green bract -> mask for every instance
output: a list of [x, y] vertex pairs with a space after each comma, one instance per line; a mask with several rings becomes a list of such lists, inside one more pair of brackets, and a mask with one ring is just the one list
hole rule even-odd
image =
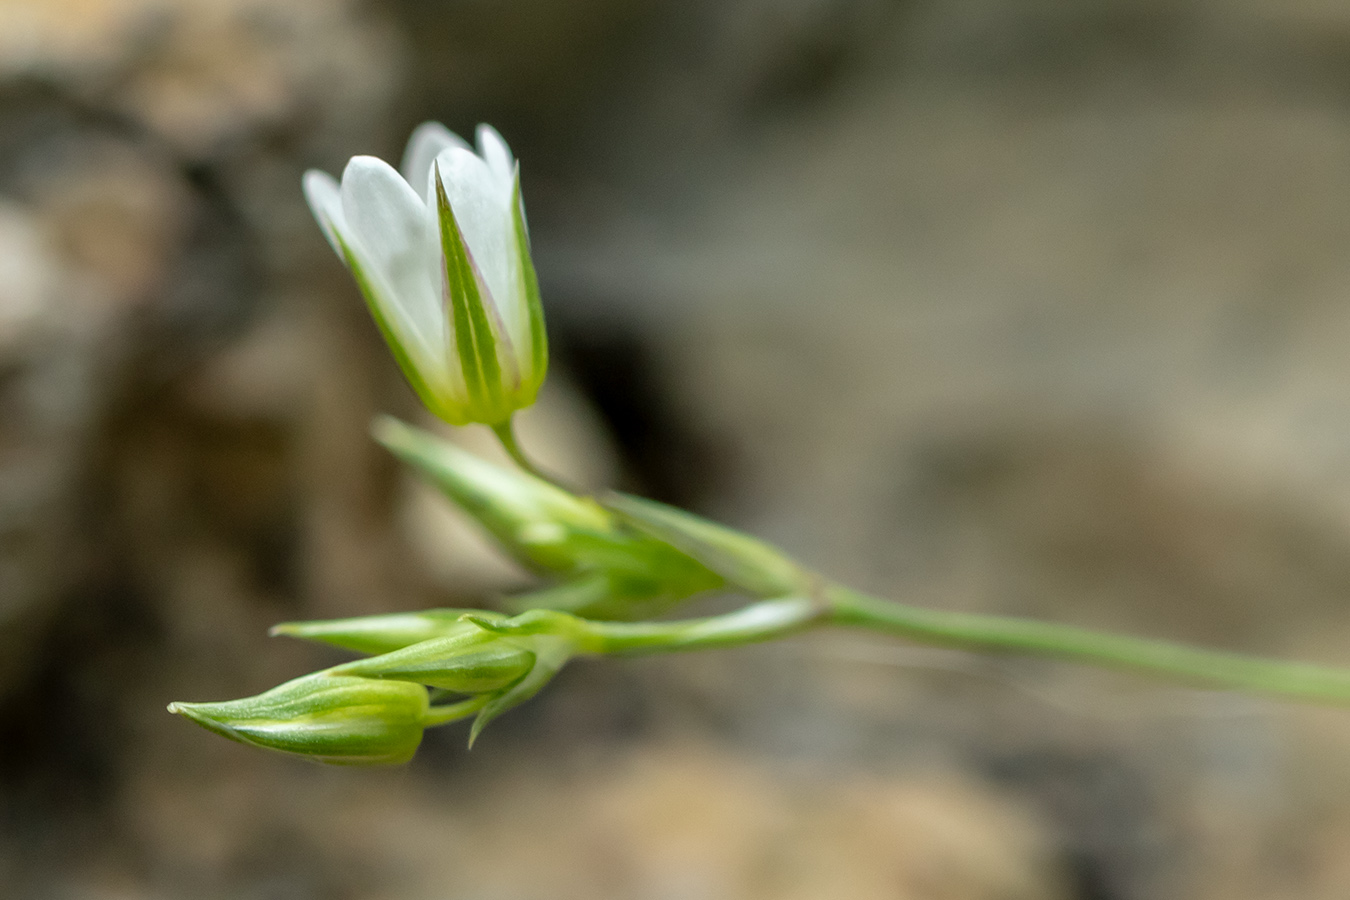
[[413, 131], [400, 172], [375, 157], [356, 156], [348, 163], [340, 183], [325, 172], [309, 170], [302, 181], [305, 195], [327, 238], [351, 271], [377, 323], [407, 379], [429, 409], [451, 424], [483, 423], [494, 426], [505, 424], [515, 410], [532, 405], [547, 372], [547, 344], [537, 280], [530, 254], [517, 166], [505, 142], [491, 126], [479, 125], [476, 151], [439, 123], [428, 122]]

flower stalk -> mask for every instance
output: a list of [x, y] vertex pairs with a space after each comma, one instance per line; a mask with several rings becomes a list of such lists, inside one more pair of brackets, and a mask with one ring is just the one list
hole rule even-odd
[[493, 431], [503, 448], [514, 463], [524, 472], [536, 478], [551, 483], [560, 488], [564, 488], [559, 479], [545, 473], [534, 464], [524, 451], [517, 438], [514, 426], [514, 419], [510, 419], [505, 422], [492, 426]]
[[1135, 672], [1213, 688], [1263, 694], [1319, 703], [1350, 704], [1350, 668], [1276, 660], [1029, 619], [927, 609], [874, 597], [835, 584], [826, 589], [829, 622], [902, 637], [921, 644], [974, 651], [1025, 655]]

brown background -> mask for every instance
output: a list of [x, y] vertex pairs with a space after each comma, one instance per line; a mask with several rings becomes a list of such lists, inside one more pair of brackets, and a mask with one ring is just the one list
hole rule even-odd
[[1022, 614], [1306, 659], [1350, 664], [1350, 4], [1327, 0], [948, 0], [578, 0], [0, 0], [0, 894], [29, 898], [246, 898], [1122, 900], [1332, 900], [1350, 895], [1350, 715], [1022, 661], [981, 659], [840, 633], [710, 656], [576, 664], [538, 699], [494, 724], [471, 754], [457, 725], [431, 734], [413, 765], [390, 773], [322, 769], [229, 744], [164, 713], [167, 701], [247, 695], [340, 657], [264, 637], [273, 621], [480, 602], [526, 583], [366, 439], [372, 413], [420, 414], [302, 201], [299, 174], [366, 152], [393, 158], [418, 120], [496, 124], [519, 155], [555, 355], [549, 391], [524, 428], [539, 457], [579, 479], [635, 488], [755, 531], [854, 585], [928, 606]]

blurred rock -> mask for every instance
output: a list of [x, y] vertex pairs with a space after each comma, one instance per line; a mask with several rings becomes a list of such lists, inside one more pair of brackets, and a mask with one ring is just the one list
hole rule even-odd
[[[674, 140], [632, 145], [630, 199], [541, 246], [561, 294], [593, 299], [575, 326], [619, 315], [645, 338], [691, 428], [732, 449], [725, 490], [708, 511], [778, 541], [824, 571], [885, 594], [928, 605], [1032, 615], [1262, 652], [1346, 661], [1345, 645], [1308, 647], [1306, 634], [1346, 634], [1345, 596], [1350, 589], [1350, 430], [1346, 242], [1350, 235], [1350, 117], [1321, 86], [1345, 74], [1345, 12], [1308, 4], [1202, 5], [1162, 14], [1151, 4], [1032, 5], [993, 2], [913, 7], [858, 52], [855, 65], [799, 102], [764, 111], [719, 143]], [[894, 671], [845, 715], [832, 707], [857, 670], [820, 664], [791, 680], [758, 657], [741, 665], [723, 659], [692, 678], [708, 698], [745, 684], [719, 713], [756, 724], [775, 747], [792, 734], [818, 754], [868, 754], [884, 733], [899, 747], [969, 752], [996, 747], [1053, 760], [1065, 743], [1157, 790], [1153, 809], [1129, 805], [1149, 792], [1063, 788], [1089, 800], [1069, 820], [1122, 823], [1082, 846], [1082, 892], [1111, 897], [1182, 896], [1210, 875], [1256, 888], [1253, 858], [1270, 859], [1285, 838], [1254, 794], [1283, 796], [1304, 774], [1301, 744], [1268, 708], [1235, 712], [1220, 698], [1196, 697], [1190, 715], [1144, 714], [1145, 724], [1085, 725], [1086, 700], [1067, 716], [967, 687], [950, 707], [951, 684]], [[1104, 683], [1075, 669], [1012, 668], [1046, 692]], [[646, 107], [668, 136], [707, 121], [670, 95]], [[1171, 869], [1156, 860], [1169, 840], [1196, 852]], [[1053, 796], [1067, 775], [1040, 780], [1019, 769], [1030, 790]], [[1253, 848], [1251, 855], [1206, 855], [1229, 841]]]
[[[340, 799], [330, 796], [333, 785], [310, 768], [229, 764], [207, 781], [184, 783], [179, 774], [141, 784], [127, 833], [146, 853], [150, 890], [169, 891], [224, 873], [211, 896], [235, 896], [279, 879], [296, 891], [330, 891], [337, 882], [356, 897], [447, 897], [654, 898], [904, 898], [908, 900], [1058, 900], [1069, 896], [1045, 826], [1025, 804], [983, 782], [953, 772], [848, 774], [778, 767], [716, 747], [677, 744], [658, 749], [641, 745], [589, 761], [535, 768], [514, 752], [497, 753], [495, 762], [470, 764], [473, 774], [493, 787], [480, 793], [382, 775], [344, 785]], [[268, 837], [283, 842], [290, 852], [284, 861], [264, 849]], [[305, 813], [317, 802], [334, 811], [325, 817]]]
[[[1350, 19], [1338, 3], [1091, 2], [768, 0], [683, 4], [301, 0], [10, 0], [0, 7], [0, 745], [0, 876], [32, 895], [258, 896], [1225, 897], [1339, 896], [1346, 826], [1344, 716], [1162, 687], [1097, 672], [922, 651], [850, 634], [725, 654], [571, 668], [548, 693], [502, 720], [466, 760], [454, 728], [430, 739], [418, 767], [388, 777], [298, 769], [181, 727], [162, 704], [250, 693], [337, 657], [261, 636], [274, 620], [478, 601], [518, 576], [467, 539], [437, 497], [408, 483], [366, 434], [372, 413], [419, 411], [299, 196], [299, 173], [368, 152], [397, 156], [404, 126], [424, 117], [499, 123], [520, 156], [558, 360], [552, 394], [522, 428], [543, 463], [589, 484], [623, 480], [775, 539], [824, 572], [895, 597], [943, 607], [1026, 614], [1343, 663], [1350, 582], [1349, 270], [1350, 122], [1342, 103]], [[611, 770], [556, 773], [559, 746], [604, 760]], [[736, 753], [679, 750], [689, 733], [737, 742]], [[655, 736], [675, 750], [606, 755], [624, 741]], [[86, 828], [52, 796], [88, 804]]]
[[163, 296], [174, 263], [186, 253], [193, 202], [181, 176], [145, 147], [94, 128], [84, 128], [58, 108], [39, 115], [33, 103], [10, 101], [1, 142], [23, 132], [42, 132], [46, 140], [38, 146], [10, 143], [0, 178], [0, 193], [7, 194], [0, 234], [0, 255], [5, 259], [0, 301], [4, 308], [0, 345], [4, 371], [1, 479], [4, 483], [3, 516], [6, 580], [6, 674], [0, 678], [0, 693], [29, 656], [24, 652], [34, 633], [33, 626], [50, 618], [50, 604], [77, 579], [82, 566], [76, 536], [83, 481], [105, 413], [131, 383], [127, 371], [139, 349], [135, 336], [153, 323], [156, 298]]
[[[377, 113], [398, 78], [392, 31], [349, 3], [163, 2], [156, 0], [78, 4], [34, 1], [0, 6], [0, 194], [5, 200], [0, 246], [5, 284], [0, 293], [5, 406], [2, 516], [6, 621], [24, 619], [32, 628], [6, 627], [5, 668], [17, 670], [65, 591], [98, 568], [125, 566], [110, 543], [90, 553], [107, 524], [87, 516], [111, 512], [82, 500], [124, 449], [109, 449], [123, 416], [144, 417], [146, 394], [190, 370], [246, 326], [267, 283], [319, 249], [296, 187], [304, 155], [337, 158], [347, 149], [332, 144], [379, 129]], [[275, 394], [305, 392], [311, 385], [293, 378], [264, 389]], [[295, 430], [302, 412], [293, 407], [271, 427]], [[272, 288], [269, 303], [296, 303]], [[232, 419], [248, 429], [258, 417]], [[0, 675], [0, 696], [10, 679]]]
[[42, 82], [105, 112], [122, 114], [170, 144], [177, 156], [196, 161], [218, 160], [285, 134], [370, 128], [369, 117], [387, 97], [396, 74], [389, 29], [349, 0], [306, 0], [282, 4], [251, 0], [108, 0], [86, 3], [13, 0], [0, 9], [0, 80]]
[[79, 303], [83, 296], [62, 271], [55, 250], [46, 241], [35, 218], [16, 203], [0, 204], [0, 372], [0, 403], [6, 424], [0, 468], [0, 611], [3, 639], [0, 693], [30, 664], [34, 637], [49, 617], [71, 529], [70, 508], [77, 459], [72, 444], [85, 437], [92, 390], [87, 369], [88, 335], [80, 333], [80, 309], [62, 305]]

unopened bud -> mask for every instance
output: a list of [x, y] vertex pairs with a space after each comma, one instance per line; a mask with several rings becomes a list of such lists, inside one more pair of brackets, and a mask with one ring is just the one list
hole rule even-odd
[[758, 596], [771, 597], [807, 592], [810, 588], [810, 578], [796, 563], [772, 545], [738, 531], [670, 506], [630, 495], [614, 493], [605, 498], [605, 506], [637, 529], [641, 530], [689, 555], [736, 587]]
[[478, 694], [494, 692], [511, 686], [530, 672], [535, 662], [535, 654], [515, 640], [486, 631], [474, 624], [467, 623], [467, 630], [444, 637], [431, 639], [391, 652], [341, 665], [330, 670], [337, 674], [411, 682], [463, 694]]
[[533, 571], [560, 577], [564, 585], [525, 597], [527, 604], [556, 608], [593, 618], [635, 619], [660, 614], [683, 599], [723, 586], [723, 578], [681, 547], [630, 526], [590, 497], [578, 496], [524, 472], [493, 465], [442, 439], [384, 416], [374, 424], [375, 438], [394, 454], [432, 481], [444, 494], [480, 523], [514, 559]]
[[253, 746], [298, 755], [328, 763], [347, 765], [383, 765], [404, 763], [412, 757], [420, 742], [429, 706], [426, 689], [411, 682], [378, 680], [321, 673], [301, 677], [261, 694], [244, 699], [212, 703], [173, 703], [167, 708], [220, 735]]

